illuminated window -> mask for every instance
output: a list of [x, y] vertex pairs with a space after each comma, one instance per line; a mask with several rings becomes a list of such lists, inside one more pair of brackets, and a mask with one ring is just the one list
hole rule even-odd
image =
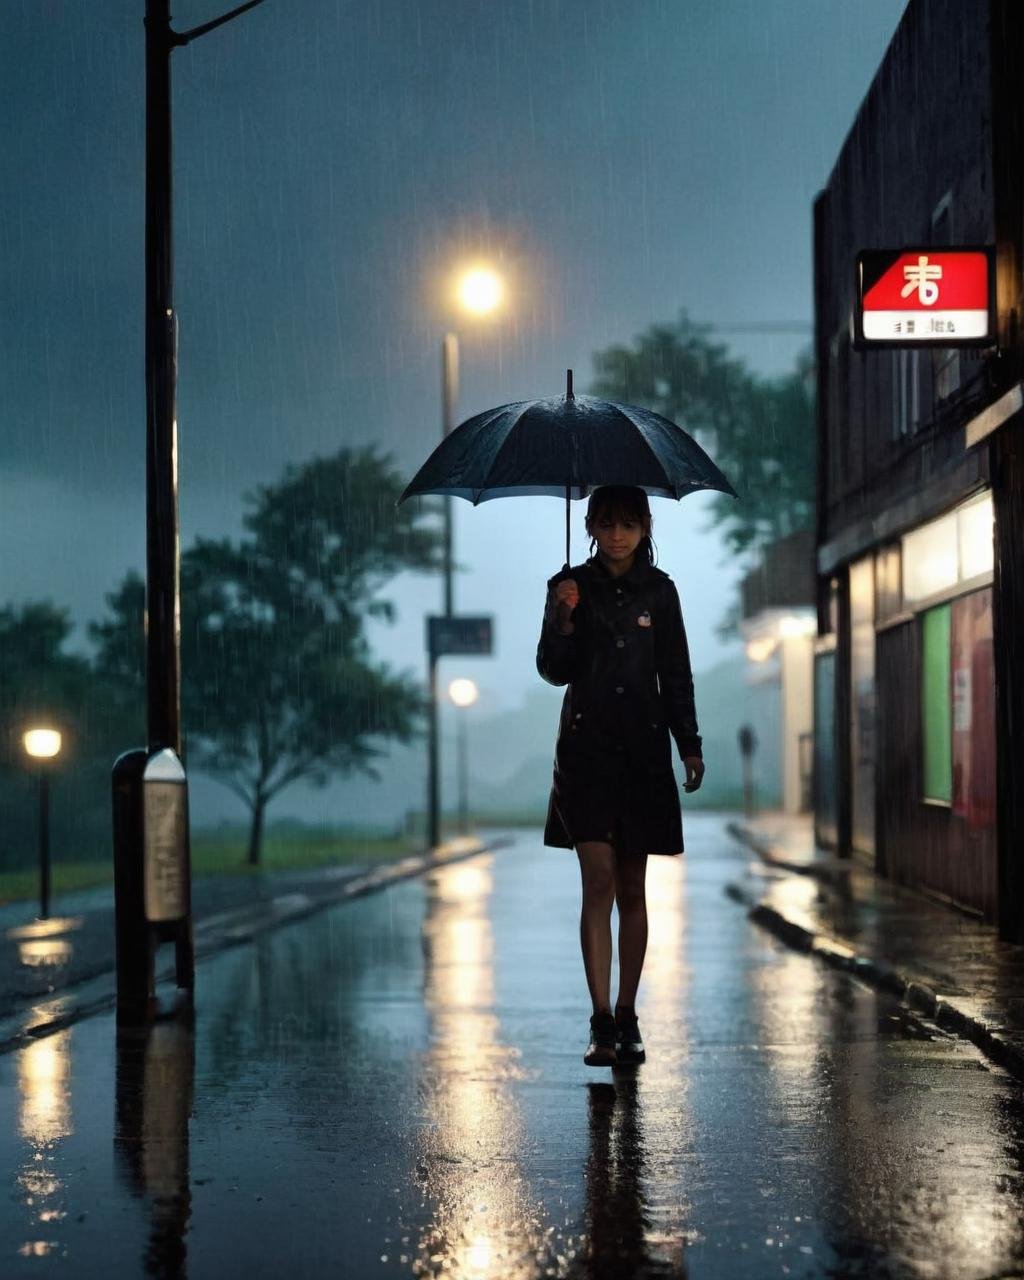
[[993, 572], [993, 506], [990, 492], [972, 499], [946, 515], [924, 525], [904, 536], [902, 545], [903, 599], [910, 606], [952, 589], [959, 584]]
[[991, 494], [986, 493], [983, 497], [959, 508], [957, 512], [958, 525], [960, 580], [967, 580], [992, 571], [994, 558], [993, 537], [993, 510]]
[[903, 593], [906, 603], [912, 604], [954, 587], [957, 583], [959, 566], [958, 549], [958, 523], [956, 511], [926, 524], [906, 535], [903, 540]]

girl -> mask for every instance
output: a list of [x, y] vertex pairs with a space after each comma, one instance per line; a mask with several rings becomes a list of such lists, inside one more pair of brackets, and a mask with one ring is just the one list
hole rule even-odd
[[[567, 687], [562, 707], [544, 844], [577, 850], [582, 877], [581, 948], [593, 1010], [585, 1062], [593, 1067], [645, 1060], [634, 1002], [647, 946], [645, 875], [648, 854], [677, 855], [683, 851], [680, 803], [672, 768], [670, 733], [686, 769], [686, 792], [698, 790], [704, 773], [694, 702], [690, 661], [677, 591], [669, 576], [653, 566], [652, 520], [646, 492], [630, 486], [606, 486], [590, 495], [585, 527], [591, 538], [591, 558], [550, 578], [537, 660], [538, 672], [551, 684]], [[618, 905], [619, 986], [614, 1016], [610, 1007], [611, 906]]]

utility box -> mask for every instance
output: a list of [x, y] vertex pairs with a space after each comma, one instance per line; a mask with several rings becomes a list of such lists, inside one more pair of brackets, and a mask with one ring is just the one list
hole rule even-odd
[[152, 752], [139, 748], [125, 753], [115, 762], [112, 777], [118, 1011], [144, 1011], [155, 1000], [155, 957], [160, 942], [174, 941], [177, 987], [194, 989], [194, 966], [190, 892], [191, 882], [187, 782], [185, 771], [176, 753], [167, 747]]

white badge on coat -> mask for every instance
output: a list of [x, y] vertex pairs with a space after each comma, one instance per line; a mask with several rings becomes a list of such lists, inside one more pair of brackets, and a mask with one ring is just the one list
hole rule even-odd
[[638, 625], [646, 628], [651, 626], [651, 617], [649, 612], [645, 611], [638, 616], [637, 621]]

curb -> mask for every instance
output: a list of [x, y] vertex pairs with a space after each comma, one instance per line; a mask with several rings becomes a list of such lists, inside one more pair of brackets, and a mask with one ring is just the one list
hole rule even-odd
[[[726, 895], [747, 909], [748, 918], [777, 937], [792, 948], [817, 957], [833, 967], [852, 974], [872, 986], [896, 996], [914, 1010], [933, 1020], [939, 1027], [971, 1042], [993, 1061], [1019, 1079], [1024, 1079], [1024, 1047], [1007, 1039], [1003, 1029], [971, 1013], [957, 999], [940, 995], [927, 981], [857, 950], [851, 943], [813, 930], [790, 918], [739, 884], [732, 881], [725, 888]], [[729, 823], [729, 833], [763, 857], [772, 866], [806, 875], [814, 875], [813, 867], [791, 864], [770, 854], [770, 846], [736, 823]]]
[[731, 821], [726, 824], [726, 831], [737, 841], [746, 845], [755, 852], [769, 865], [775, 868], [808, 877], [813, 877], [826, 883], [835, 884], [849, 868], [845, 860], [834, 859], [812, 863], [792, 861], [780, 855], [772, 842], [761, 837], [749, 827], [738, 821]]
[[[441, 867], [514, 844], [512, 837], [500, 837], [487, 843], [471, 837], [459, 837], [428, 851], [412, 855], [345, 879], [337, 888], [315, 896], [294, 891], [194, 921], [194, 955], [197, 962], [226, 949], [249, 942], [258, 935], [340, 903], [374, 892]], [[112, 968], [56, 993], [0, 1020], [0, 1055], [9, 1053], [93, 1015], [116, 1007], [116, 970]], [[156, 972], [156, 986], [174, 981], [175, 969], [172, 962]]]

